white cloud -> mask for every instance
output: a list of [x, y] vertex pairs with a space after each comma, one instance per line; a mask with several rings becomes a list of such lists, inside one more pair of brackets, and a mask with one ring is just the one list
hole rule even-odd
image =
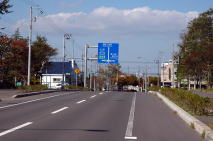
[[[186, 28], [187, 24], [190, 20], [198, 15], [198, 12], [194, 12], [192, 11], [185, 13], [180, 12], [176, 11], [162, 10], [153, 10], [148, 7], [141, 7], [132, 9], [122, 10], [114, 8], [106, 7], [102, 7], [95, 9], [91, 12], [87, 13], [83, 12], [69, 13], [60, 13], [52, 15], [49, 15], [45, 17], [40, 17], [36, 23], [34, 23], [35, 30], [39, 32], [43, 32], [56, 33], [61, 29], [64, 31], [70, 31], [74, 34], [84, 35], [99, 34], [113, 34], [120, 35], [129, 34], [133, 36], [135, 35], [147, 33], [158, 33], [179, 32]], [[22, 20], [16, 23], [16, 28], [21, 26], [27, 28], [22, 24], [27, 22]]]

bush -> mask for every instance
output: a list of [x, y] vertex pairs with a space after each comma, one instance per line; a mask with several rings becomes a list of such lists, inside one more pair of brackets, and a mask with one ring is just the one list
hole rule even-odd
[[80, 86], [66, 85], [64, 88], [67, 90], [77, 90], [90, 91], [91, 89]]
[[159, 91], [160, 90], [160, 86], [153, 86], [149, 88], [149, 91]]
[[48, 89], [47, 85], [33, 85], [27, 86], [28, 85], [24, 86], [21, 86], [17, 88], [20, 89], [24, 91], [25, 92], [36, 92], [46, 90]]
[[200, 115], [208, 115], [212, 113], [213, 109], [213, 99], [206, 97], [205, 98], [198, 95], [192, 93], [188, 91], [175, 89], [167, 88], [162, 88], [161, 91], [161, 93], [173, 101], [177, 104], [182, 107], [186, 110], [192, 112], [193, 114]]

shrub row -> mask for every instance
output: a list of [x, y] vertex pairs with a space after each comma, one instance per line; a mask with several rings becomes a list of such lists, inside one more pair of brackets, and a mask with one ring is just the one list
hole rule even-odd
[[149, 91], [159, 91], [161, 87], [159, 86], [151, 86], [153, 87], [149, 87]]
[[80, 86], [66, 85], [64, 88], [68, 90], [77, 90], [90, 91], [90, 90], [91, 89]]
[[24, 91], [25, 92], [37, 92], [41, 91], [46, 90], [48, 89], [47, 85], [33, 85], [27, 86], [28, 85], [24, 86], [21, 86], [17, 88], [20, 89]]
[[206, 97], [205, 98], [198, 95], [197, 95], [185, 90], [174, 89], [168, 88], [162, 88], [161, 91], [161, 93], [180, 106], [186, 110], [189, 111], [194, 114], [199, 115], [208, 115], [212, 114], [213, 110], [213, 99]]

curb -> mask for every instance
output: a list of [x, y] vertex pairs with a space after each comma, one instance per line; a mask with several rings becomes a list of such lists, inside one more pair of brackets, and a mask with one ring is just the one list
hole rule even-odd
[[30, 96], [44, 94], [58, 92], [62, 91], [60, 90], [54, 90], [52, 91], [47, 91], [35, 92], [27, 93], [15, 95], [11, 96], [14, 98], [18, 98]]
[[155, 94], [161, 99], [163, 100], [163, 102], [173, 110], [177, 112], [178, 116], [183, 120], [190, 126], [193, 124], [195, 128], [196, 131], [201, 135], [205, 133], [205, 139], [211, 139], [208, 141], [213, 140], [213, 130], [205, 124], [196, 118], [192, 116], [185, 111], [174, 103], [160, 93], [159, 92], [149, 91], [150, 93]]

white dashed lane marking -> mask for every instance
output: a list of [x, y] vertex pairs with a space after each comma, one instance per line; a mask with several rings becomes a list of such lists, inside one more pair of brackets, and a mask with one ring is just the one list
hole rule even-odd
[[80, 100], [82, 101], [78, 101], [77, 104], [79, 104], [85, 102], [87, 100]]
[[60, 112], [68, 108], [69, 107], [64, 107], [60, 109], [53, 112], [51, 113], [54, 114], [59, 113]]
[[23, 128], [31, 124], [32, 124], [32, 122], [28, 122], [26, 123], [21, 125], [13, 128], [0, 133], [0, 136], [2, 136], [15, 131], [19, 129]]
[[93, 98], [97, 96], [95, 95], [94, 95], [89, 98]]

